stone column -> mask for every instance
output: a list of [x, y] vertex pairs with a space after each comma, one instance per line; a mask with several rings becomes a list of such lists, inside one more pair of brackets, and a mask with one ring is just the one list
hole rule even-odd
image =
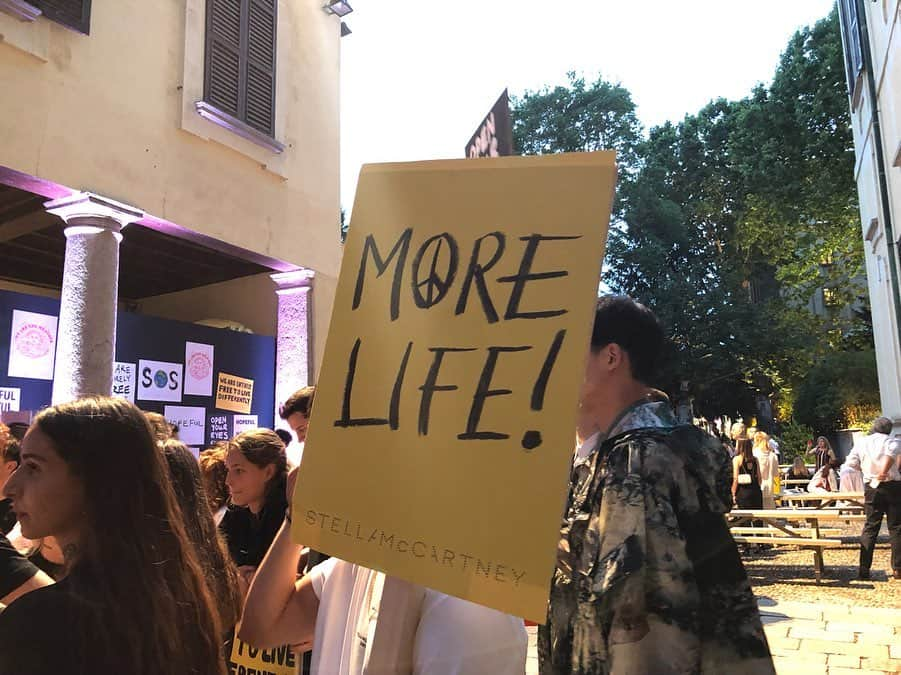
[[87, 394], [110, 395], [115, 354], [116, 324], [118, 293], [119, 249], [122, 227], [143, 217], [143, 213], [132, 207], [89, 193], [78, 193], [46, 203], [45, 208], [65, 221], [66, 246], [52, 396], [52, 404], [65, 402]]
[[311, 383], [311, 355], [312, 335], [311, 294], [314, 271], [305, 269], [275, 274], [270, 275], [275, 284], [278, 301], [276, 352], [275, 426], [288, 429], [288, 425], [278, 417], [278, 408], [294, 391]]

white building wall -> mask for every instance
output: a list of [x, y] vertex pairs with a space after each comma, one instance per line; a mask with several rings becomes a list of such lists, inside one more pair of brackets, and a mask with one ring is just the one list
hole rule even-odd
[[[878, 169], [867, 80], [864, 72], [852, 100], [852, 123], [856, 156], [855, 175], [859, 194], [862, 231], [865, 242], [866, 267], [872, 312], [881, 400], [884, 414], [901, 424], [901, 344], [898, 332], [898, 319], [895, 314], [885, 221], [879, 184]], [[886, 174], [890, 196], [890, 213], [896, 242], [901, 234], [901, 168], [893, 165], [901, 152], [901, 37], [901, 0], [869, 0], [864, 3], [875, 77]]]

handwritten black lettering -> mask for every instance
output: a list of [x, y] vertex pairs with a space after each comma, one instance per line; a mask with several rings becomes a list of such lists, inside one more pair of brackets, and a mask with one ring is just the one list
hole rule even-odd
[[509, 434], [492, 431], [480, 431], [478, 428], [486, 399], [490, 397], [512, 394], [512, 389], [491, 389], [491, 382], [499, 355], [503, 353], [512, 353], [530, 350], [531, 346], [514, 346], [510, 347], [498, 346], [490, 346], [488, 350], [488, 354], [475, 392], [465, 432], [458, 435], [459, 440], [501, 440], [509, 438]]
[[564, 270], [558, 270], [546, 272], [532, 272], [532, 267], [540, 243], [547, 241], [559, 241], [580, 239], [581, 235], [573, 236], [549, 236], [537, 234], [533, 234], [527, 237], [521, 237], [520, 240], [527, 242], [517, 275], [498, 278], [499, 282], [514, 284], [513, 285], [504, 318], [506, 320], [548, 318], [565, 314], [568, 310], [560, 309], [533, 311], [520, 311], [520, 305], [527, 282], [565, 277], [570, 274]]
[[386, 259], [382, 258], [376, 244], [374, 235], [368, 235], [365, 240], [354, 293], [352, 305], [353, 311], [360, 306], [364, 289], [367, 258], [371, 256], [378, 277], [382, 276], [396, 256], [390, 303], [390, 317], [393, 322], [399, 317], [400, 293], [404, 269], [413, 232], [412, 228], [408, 228], [403, 231]]
[[427, 435], [433, 395], [435, 391], [453, 391], [458, 389], [458, 385], [442, 385], [436, 384], [445, 353], [476, 351], [475, 348], [433, 347], [428, 350], [434, 354], [433, 361], [423, 385], [419, 388], [422, 393], [419, 415], [418, 435]]
[[[458, 246], [453, 237], [447, 233], [442, 233], [426, 240], [419, 249], [413, 261], [412, 268], [412, 289], [414, 302], [417, 307], [425, 309], [436, 305], [446, 296], [452, 285], [456, 275], [458, 260]], [[428, 276], [423, 280], [421, 276], [421, 268], [423, 259], [431, 251], [431, 259]], [[445, 243], [448, 250], [448, 259], [445, 271], [439, 273], [439, 262], [443, 257], [441, 253]], [[424, 287], [427, 294], [421, 294]]]
[[[502, 257], [505, 247], [505, 236], [500, 232], [491, 232], [475, 240], [467, 270], [462, 283], [455, 314], [459, 315], [465, 312], [471, 287], [474, 283], [485, 314], [489, 323], [496, 323], [499, 319], [497, 312], [492, 301], [485, 279], [485, 273], [493, 267]], [[480, 258], [482, 242], [492, 237], [496, 242], [494, 252], [488, 261], [481, 263]]]

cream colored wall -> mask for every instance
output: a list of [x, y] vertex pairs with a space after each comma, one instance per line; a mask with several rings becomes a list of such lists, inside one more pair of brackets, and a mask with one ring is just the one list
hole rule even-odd
[[[901, 424], [901, 351], [892, 295], [887, 244], [884, 228], [885, 216], [883, 212], [876, 168], [877, 164], [871, 120], [872, 114], [864, 80], [861, 84], [862, 92], [857, 104], [851, 111], [856, 157], [855, 172], [858, 188], [868, 283], [872, 313], [877, 364], [883, 413]], [[877, 0], [866, 4], [868, 13], [867, 20], [879, 99], [880, 119], [890, 196], [891, 217], [896, 239], [901, 233], [901, 169], [891, 166], [901, 141], [901, 55], [901, 35], [899, 31], [899, 15], [901, 0]], [[878, 227], [870, 231], [874, 219], [878, 220]]]
[[336, 275], [340, 258], [338, 238], [339, 192], [339, 36], [337, 19], [322, 12], [322, 0], [279, 0], [279, 99], [276, 106], [286, 148], [278, 176], [247, 156], [181, 129], [187, 0], [93, 2], [90, 36], [79, 35], [41, 17], [31, 24], [0, 14], [0, 165], [76, 189], [89, 190], [138, 207], [152, 215], [237, 246], [329, 275]]
[[314, 281], [312, 301], [313, 307], [312, 311], [313, 317], [312, 322], [313, 344], [313, 369], [311, 375], [314, 382], [319, 374], [325, 347], [325, 339], [327, 335], [337, 287], [337, 277], [317, 274]]

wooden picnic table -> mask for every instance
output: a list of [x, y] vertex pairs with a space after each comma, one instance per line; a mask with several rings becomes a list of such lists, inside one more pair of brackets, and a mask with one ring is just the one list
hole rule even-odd
[[[843, 544], [840, 539], [821, 537], [821, 522], [845, 520], [856, 517], [845, 514], [839, 509], [805, 508], [782, 508], [780, 509], [734, 509], [727, 516], [731, 528], [735, 528], [736, 532], [733, 537], [737, 543], [790, 544], [809, 549], [813, 551], [815, 579], [819, 582], [824, 571], [823, 548], [839, 547]], [[747, 532], [750, 528], [743, 526], [761, 520], [766, 526], [759, 528], [761, 535]], [[793, 527], [789, 521], [805, 522], [807, 527], [801, 528]], [[854, 493], [835, 493], [845, 495]]]
[[806, 492], [802, 493], [784, 493], [776, 498], [789, 505], [793, 505], [799, 502], [803, 503], [810, 502], [819, 502], [814, 508], [821, 509], [827, 507], [838, 507], [837, 502], [847, 502], [851, 505], [839, 507], [846, 510], [849, 509], [863, 509], [865, 496], [863, 492]]
[[782, 479], [781, 483], [783, 486], [788, 485], [801, 485], [805, 486], [810, 483], [810, 479]]

